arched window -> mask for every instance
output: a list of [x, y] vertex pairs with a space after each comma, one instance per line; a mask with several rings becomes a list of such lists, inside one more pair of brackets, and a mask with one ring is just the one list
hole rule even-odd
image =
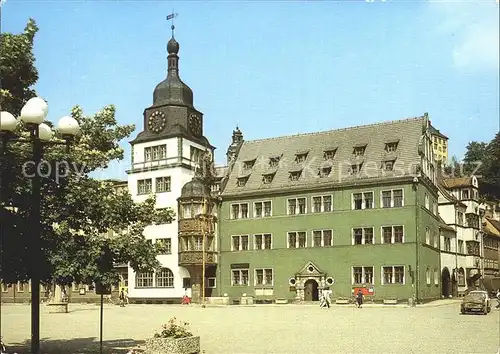
[[174, 277], [173, 273], [170, 269], [166, 268], [162, 268], [159, 272], [156, 273], [156, 287], [173, 287], [174, 285]]

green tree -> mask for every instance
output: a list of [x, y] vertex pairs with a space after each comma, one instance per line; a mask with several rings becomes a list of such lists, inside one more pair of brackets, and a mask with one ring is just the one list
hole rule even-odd
[[[55, 145], [46, 147], [44, 153], [45, 164], [42, 170], [41, 231], [43, 256], [40, 263], [32, 264], [31, 241], [32, 236], [31, 217], [31, 178], [25, 164], [32, 159], [31, 146], [25, 143], [10, 142], [0, 161], [1, 194], [0, 203], [0, 231], [1, 235], [0, 256], [1, 261], [0, 278], [6, 283], [28, 280], [34, 265], [46, 283], [54, 282], [63, 285], [73, 282], [85, 283], [98, 282], [111, 285], [119, 279], [114, 267], [114, 263], [129, 263], [137, 271], [151, 271], [159, 266], [156, 256], [163, 250], [145, 240], [143, 233], [147, 225], [171, 223], [176, 215], [171, 208], [156, 210], [154, 195], [141, 203], [134, 203], [129, 193], [116, 193], [112, 183], [94, 179], [89, 176], [94, 171], [105, 168], [113, 161], [122, 160], [124, 152], [119, 143], [134, 131], [134, 125], [119, 125], [115, 118], [115, 106], [108, 105], [94, 115], [87, 117], [79, 106], [73, 108], [71, 114], [80, 124], [81, 132], [74, 140], [69, 151], [65, 146]], [[9, 79], [2, 82], [2, 110], [9, 110], [14, 114], [18, 114], [23, 104], [36, 93], [30, 88], [38, 80], [32, 53], [33, 39], [37, 29], [36, 24], [31, 19], [22, 35], [2, 34], [2, 42], [14, 46], [14, 54], [2, 49], [0, 61], [3, 75], [4, 69], [9, 78], [20, 77], [19, 81]], [[69, 167], [70, 172], [66, 178], [58, 178], [66, 172], [62, 167]], [[21, 126], [17, 134], [27, 137]], [[24, 65], [18, 65], [17, 60], [24, 61]], [[55, 139], [61, 139], [56, 130]], [[109, 230], [115, 231], [112, 237]]]

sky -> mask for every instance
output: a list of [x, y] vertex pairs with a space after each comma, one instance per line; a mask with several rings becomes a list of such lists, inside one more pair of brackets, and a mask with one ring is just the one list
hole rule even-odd
[[175, 37], [180, 44], [180, 77], [194, 91], [194, 106], [204, 114], [204, 134], [217, 149], [215, 157], [218, 164], [223, 164], [233, 129], [238, 125], [248, 140], [334, 129], [419, 116], [428, 111], [433, 125], [449, 137], [450, 156], [462, 157], [469, 141], [490, 141], [499, 129], [499, 0], [453, 1], [371, 0], [349, 1], [210, 1], [134, 1], [6, 0], [2, 7], [1, 32], [21, 33], [30, 16], [35, 19], [40, 29], [35, 39], [35, 56], [40, 78], [35, 88], [49, 103], [49, 119], [55, 122], [78, 103], [89, 116], [111, 103], [117, 107], [116, 118], [120, 124], [136, 124], [136, 132], [120, 145], [125, 149], [125, 159], [98, 173], [99, 178], [126, 178], [126, 171], [130, 166], [130, 141], [142, 130], [143, 110], [152, 104], [154, 87], [166, 77], [167, 56], [166, 45], [171, 36], [170, 24], [165, 17], [175, 9]]

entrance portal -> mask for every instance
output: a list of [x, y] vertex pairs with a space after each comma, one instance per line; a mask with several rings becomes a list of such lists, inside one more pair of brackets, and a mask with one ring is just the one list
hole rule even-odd
[[444, 298], [448, 298], [451, 294], [451, 280], [450, 273], [447, 267], [445, 267], [442, 271], [442, 294]]
[[313, 279], [308, 279], [304, 284], [304, 301], [317, 301], [319, 300], [318, 291], [318, 285], [317, 281]]

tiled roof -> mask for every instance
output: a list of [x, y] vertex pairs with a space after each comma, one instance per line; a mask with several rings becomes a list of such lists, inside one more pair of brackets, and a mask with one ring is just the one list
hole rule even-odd
[[228, 170], [228, 166], [215, 166], [215, 177], [218, 178], [222, 178], [227, 174]]
[[472, 182], [472, 177], [457, 177], [453, 178], [444, 178], [443, 181], [445, 188], [450, 189], [465, 187], [469, 187], [473, 185]]
[[430, 125], [430, 132], [432, 135], [436, 135], [441, 137], [445, 139], [448, 139], [448, 137], [443, 134], [437, 129], [434, 126]]
[[[246, 193], [253, 191], [282, 190], [283, 188], [326, 185], [327, 184], [360, 180], [360, 179], [409, 176], [415, 174], [415, 168], [420, 163], [419, 148], [420, 140], [426, 128], [427, 120], [423, 117], [413, 118], [322, 132], [312, 133], [249, 141], [243, 143], [234, 166], [231, 170], [223, 195], [230, 195]], [[394, 171], [383, 171], [382, 166], [384, 161], [394, 161]], [[355, 175], [350, 172], [351, 166], [362, 162], [361, 172]], [[353, 153], [355, 147], [365, 148], [363, 157], [356, 158]], [[387, 143], [394, 143], [398, 145], [394, 152], [386, 152]], [[325, 159], [325, 151], [334, 151], [334, 160]], [[263, 175], [273, 176], [272, 182], [263, 184]], [[277, 167], [270, 166], [270, 158], [280, 159]], [[291, 181], [289, 176], [293, 173], [301, 174], [297, 181]], [[305, 155], [305, 162], [296, 162], [296, 157], [301, 154]], [[320, 171], [327, 172], [332, 169], [328, 176], [320, 177]], [[244, 186], [238, 186], [238, 179], [246, 182]]]
[[488, 218], [487, 219], [500, 233], [500, 221], [494, 219]]

